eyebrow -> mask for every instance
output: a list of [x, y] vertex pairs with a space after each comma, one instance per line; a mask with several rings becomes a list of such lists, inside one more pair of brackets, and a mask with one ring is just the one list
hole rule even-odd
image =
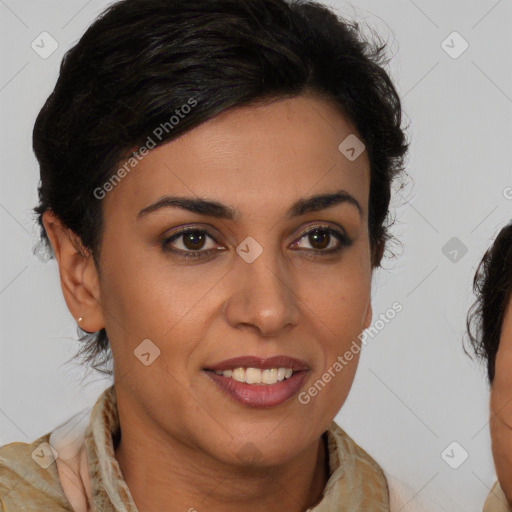
[[[139, 211], [137, 219], [144, 217], [149, 214], [163, 208], [180, 208], [197, 214], [235, 221], [241, 217], [241, 212], [234, 207], [212, 200], [166, 195]], [[304, 215], [307, 213], [319, 211], [332, 207], [339, 204], [347, 203], [356, 207], [360, 216], [363, 215], [362, 207], [358, 201], [350, 194], [342, 189], [334, 193], [328, 193], [310, 196], [306, 198], [302, 198], [294, 203], [287, 212], [285, 218], [290, 219]]]

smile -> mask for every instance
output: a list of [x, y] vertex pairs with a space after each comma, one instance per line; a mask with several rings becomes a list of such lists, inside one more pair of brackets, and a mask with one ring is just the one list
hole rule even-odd
[[291, 377], [293, 373], [292, 369], [283, 367], [279, 368], [263, 369], [250, 367], [246, 368], [238, 367], [240, 368], [230, 369], [222, 371], [216, 371], [215, 373], [234, 380], [238, 382], [244, 382], [248, 384], [257, 384], [272, 385], [282, 381]]
[[[250, 383], [246, 382], [247, 377], [245, 368], [237, 368], [234, 370], [226, 370], [227, 374], [231, 371], [231, 376], [224, 376], [224, 372], [217, 372], [209, 370], [205, 370], [204, 372], [224, 395], [238, 403], [255, 408], [265, 408], [277, 406], [289, 400], [298, 393], [309, 371], [305, 370], [296, 371], [294, 372], [290, 369], [281, 368], [277, 369], [269, 369], [271, 378], [276, 383], [262, 383], [263, 375], [257, 379], [261, 382]], [[284, 376], [280, 381], [277, 374], [281, 370], [292, 374], [288, 377]], [[249, 379], [251, 379], [251, 370], [259, 370], [261, 376], [265, 371], [254, 368], [247, 368], [249, 375]], [[244, 381], [236, 381], [233, 375], [244, 376]]]

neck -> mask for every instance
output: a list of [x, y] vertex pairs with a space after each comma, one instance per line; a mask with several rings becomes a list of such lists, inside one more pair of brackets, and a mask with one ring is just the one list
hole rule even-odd
[[139, 511], [165, 510], [169, 512], [204, 510], [211, 512], [233, 512], [241, 510], [245, 512], [280, 512], [284, 509], [290, 512], [302, 512], [319, 503], [329, 476], [329, 464], [326, 444], [322, 436], [286, 464], [278, 467], [254, 468], [244, 468], [230, 466], [209, 456], [196, 448], [186, 445], [171, 437], [165, 437], [165, 443], [159, 435], [151, 436], [148, 429], [136, 424], [124, 421], [120, 410], [121, 437], [115, 449], [115, 455], [131, 494]]

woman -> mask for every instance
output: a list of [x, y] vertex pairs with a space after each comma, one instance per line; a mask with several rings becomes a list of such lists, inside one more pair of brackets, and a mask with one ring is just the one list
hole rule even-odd
[[512, 363], [512, 303], [511, 299], [512, 283], [512, 221], [501, 230], [493, 244], [485, 254], [477, 270], [474, 280], [474, 288], [477, 298], [468, 315], [468, 330], [472, 344], [477, 354], [486, 360], [488, 376], [491, 387], [490, 400], [490, 428], [493, 457], [499, 482], [494, 485], [484, 506], [484, 512], [505, 512], [512, 511], [512, 375], [510, 371]]
[[[356, 371], [362, 332], [372, 320], [370, 284], [373, 269], [379, 266], [388, 236], [386, 221], [392, 180], [402, 172], [407, 143], [401, 127], [401, 106], [395, 89], [383, 67], [383, 47], [362, 39], [357, 26], [342, 21], [321, 5], [280, 0], [124, 0], [109, 7], [65, 56], [55, 88], [35, 121], [33, 143], [41, 169], [40, 202], [36, 210], [44, 239], [57, 259], [65, 301], [83, 333], [85, 360], [95, 368], [114, 374], [114, 384], [101, 395], [94, 407], [32, 443], [12, 443], [0, 449], [0, 495], [5, 510], [34, 509], [89, 511], [275, 511], [389, 511], [388, 483], [379, 465], [333, 421], [348, 395]], [[111, 348], [113, 370], [108, 369]]]

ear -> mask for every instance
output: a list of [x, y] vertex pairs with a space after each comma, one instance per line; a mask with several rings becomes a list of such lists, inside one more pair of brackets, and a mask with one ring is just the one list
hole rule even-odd
[[105, 326], [100, 301], [99, 281], [92, 254], [83, 247], [79, 238], [68, 228], [62, 222], [50, 209], [43, 214], [43, 223], [50, 241], [58, 263], [61, 285], [65, 301], [69, 310], [75, 319], [83, 318], [79, 325], [85, 332], [96, 332]]
[[363, 330], [368, 328], [371, 324], [372, 319], [373, 315], [372, 307], [371, 302], [368, 306], [364, 322], [364, 328]]

